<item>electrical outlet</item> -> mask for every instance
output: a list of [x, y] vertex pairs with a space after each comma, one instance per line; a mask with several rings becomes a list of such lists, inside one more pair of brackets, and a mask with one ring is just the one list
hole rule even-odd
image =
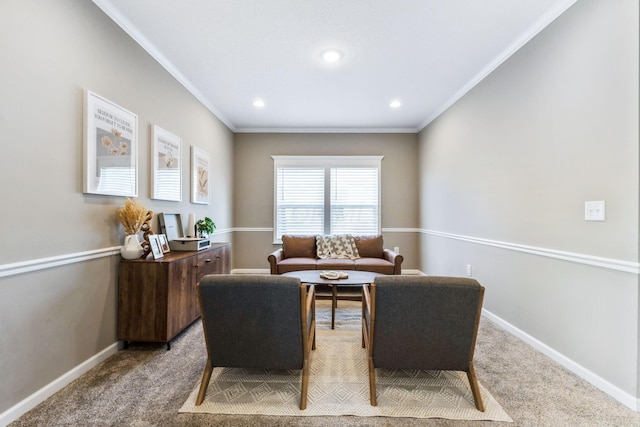
[[394, 252], [398, 253], [399, 255], [400, 251], [399, 246], [395, 246], [394, 248]]
[[585, 221], [605, 221], [605, 201], [585, 201]]
[[472, 267], [471, 265], [467, 265], [466, 268], [466, 273], [468, 277], [472, 277]]

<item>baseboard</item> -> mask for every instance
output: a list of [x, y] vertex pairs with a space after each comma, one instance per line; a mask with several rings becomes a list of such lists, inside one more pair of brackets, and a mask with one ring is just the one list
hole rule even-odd
[[415, 269], [403, 269], [402, 271], [402, 275], [418, 275], [422, 276], [425, 275], [422, 271]]
[[512, 334], [553, 360], [596, 387], [629, 408], [640, 413], [640, 399], [622, 390], [616, 386], [572, 360], [545, 344], [496, 315], [483, 308], [483, 316]]
[[118, 351], [118, 343], [116, 342], [56, 379], [7, 410], [0, 414], [0, 426], [6, 426], [20, 417], [20, 416], [29, 411], [71, 383]]

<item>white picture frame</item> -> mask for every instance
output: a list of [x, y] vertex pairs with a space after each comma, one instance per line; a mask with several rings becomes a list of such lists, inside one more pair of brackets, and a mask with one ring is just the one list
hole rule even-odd
[[89, 90], [85, 90], [84, 120], [83, 124], [84, 136], [83, 193], [115, 196], [138, 197], [138, 116], [135, 114]]
[[158, 238], [158, 235], [148, 235], [151, 251], [154, 259], [159, 259], [164, 257], [164, 254]]
[[205, 151], [195, 146], [191, 146], [191, 203], [198, 204], [209, 204], [210, 196], [210, 185], [209, 181], [210, 171], [210, 161], [209, 154]]
[[182, 139], [175, 135], [156, 125], [153, 125], [151, 130], [152, 146], [152, 165], [151, 188], [151, 198], [160, 200], [177, 201], [182, 201], [182, 160]]
[[170, 247], [168, 241], [168, 240], [165, 234], [157, 234], [160, 245], [163, 253], [167, 253], [170, 252]]

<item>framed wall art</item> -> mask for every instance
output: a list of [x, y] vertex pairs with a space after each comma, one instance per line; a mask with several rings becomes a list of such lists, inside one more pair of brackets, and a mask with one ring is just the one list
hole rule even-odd
[[196, 146], [191, 146], [191, 202], [201, 204], [209, 204], [209, 193], [210, 187], [209, 183], [210, 165], [209, 154]]
[[152, 165], [151, 190], [152, 198], [161, 200], [178, 201], [182, 201], [181, 158], [181, 153], [182, 139], [163, 129], [154, 125], [152, 128]]
[[85, 94], [84, 125], [84, 164], [83, 172], [84, 178], [83, 189], [84, 193], [118, 196], [134, 197], [138, 196], [138, 175], [137, 158], [138, 142], [137, 138], [138, 116], [106, 99], [86, 89]]

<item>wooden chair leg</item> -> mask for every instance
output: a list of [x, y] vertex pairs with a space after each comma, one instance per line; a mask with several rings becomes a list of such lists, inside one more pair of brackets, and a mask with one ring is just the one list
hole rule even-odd
[[482, 399], [478, 383], [473, 364], [471, 361], [469, 365], [469, 370], [467, 371], [467, 375], [470, 385], [471, 389], [474, 399], [476, 408], [480, 411], [484, 413], [485, 409]]
[[196, 406], [200, 406], [203, 401], [205, 397], [206, 391], [212, 374], [213, 368], [210, 360], [208, 358], [205, 368], [198, 395], [196, 401]]
[[307, 404], [308, 385], [309, 379], [309, 360], [306, 356], [303, 363], [302, 381], [301, 388], [301, 392], [300, 409], [305, 411]]
[[369, 378], [370, 398], [370, 402], [372, 406], [377, 406], [376, 388], [375, 377], [375, 368], [373, 362], [373, 358], [369, 356], [368, 366], [369, 364]]

